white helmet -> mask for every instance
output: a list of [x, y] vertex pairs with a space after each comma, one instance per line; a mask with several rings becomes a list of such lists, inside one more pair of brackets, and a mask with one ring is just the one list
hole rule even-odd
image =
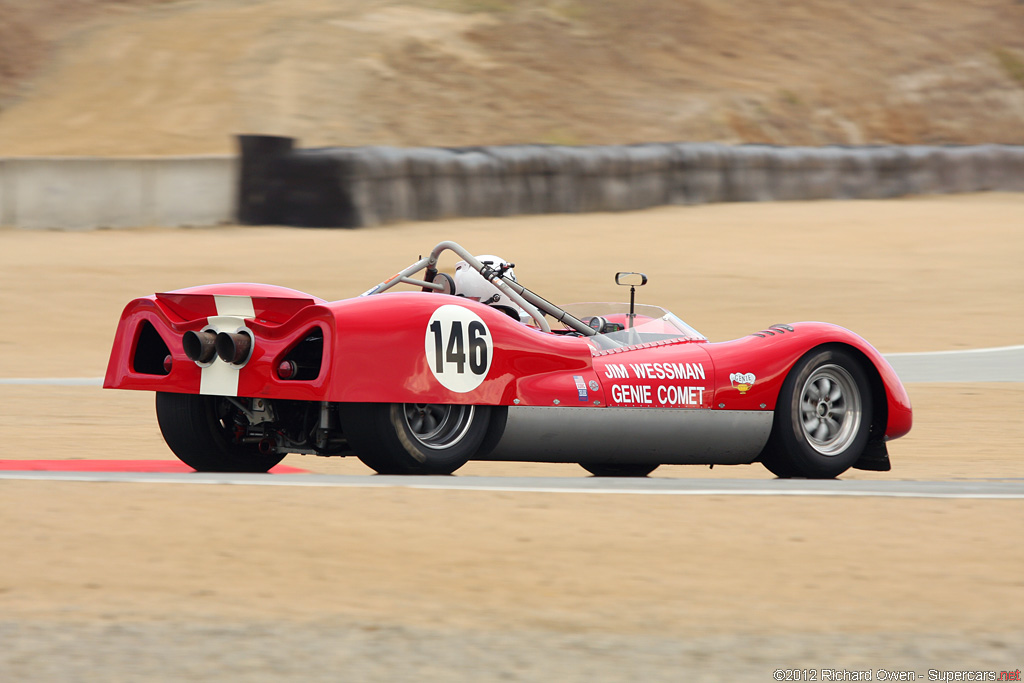
[[[456, 295], [472, 299], [498, 308], [512, 317], [524, 322], [531, 320], [530, 316], [503, 292], [484, 278], [484, 277], [464, 260], [456, 263], [454, 279]], [[515, 282], [516, 278], [510, 264], [500, 257], [492, 255], [483, 255], [475, 257], [484, 264], [496, 268], [500, 266], [509, 267], [502, 272], [505, 277]]]

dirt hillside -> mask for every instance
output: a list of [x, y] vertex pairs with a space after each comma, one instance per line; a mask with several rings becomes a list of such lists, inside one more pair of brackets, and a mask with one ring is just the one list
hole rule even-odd
[[307, 144], [469, 145], [538, 142], [569, 144], [616, 143], [672, 139], [795, 144], [1024, 142], [1024, 3], [1014, 0], [836, 3], [821, 0], [769, 4], [755, 0], [611, 0], [594, 4], [577, 0], [120, 0], [0, 0], [0, 155], [205, 153], [231, 151], [233, 134], [247, 132], [294, 135]]

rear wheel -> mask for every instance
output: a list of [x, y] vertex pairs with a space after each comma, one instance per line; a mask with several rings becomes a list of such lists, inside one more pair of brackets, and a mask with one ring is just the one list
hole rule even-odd
[[770, 439], [761, 459], [764, 465], [778, 477], [834, 478], [853, 465], [865, 450], [868, 441], [873, 405], [869, 380], [858, 362], [849, 352], [839, 349], [823, 349], [810, 353], [796, 364], [783, 383]]
[[643, 477], [648, 475], [657, 468], [660, 464], [626, 463], [580, 463], [581, 467], [595, 476], [602, 477]]
[[257, 444], [237, 442], [236, 426], [247, 424], [239, 409], [224, 397], [214, 396], [157, 392], [156, 397], [156, 410], [159, 425], [166, 443], [181, 461], [198, 471], [245, 472], [267, 472], [284, 458], [284, 454], [261, 452]]
[[394, 404], [348, 404], [341, 408], [342, 424], [350, 445], [362, 462], [381, 474], [450, 474], [463, 465], [478, 452], [487, 434], [491, 410], [491, 406], [398, 403]]

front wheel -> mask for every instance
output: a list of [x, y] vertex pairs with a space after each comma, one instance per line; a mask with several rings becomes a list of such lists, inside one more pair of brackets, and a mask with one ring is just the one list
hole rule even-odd
[[276, 452], [262, 453], [257, 444], [241, 442], [236, 435], [237, 427], [245, 419], [240, 410], [224, 397], [203, 395], [157, 392], [156, 397], [156, 410], [159, 426], [166, 443], [181, 461], [198, 471], [264, 473], [279, 463], [285, 456]]
[[450, 474], [463, 465], [480, 450], [488, 431], [491, 411], [491, 406], [397, 403], [393, 404], [346, 404], [341, 409], [342, 425], [350, 445], [362, 462], [381, 474]]
[[839, 349], [823, 349], [809, 353], [795, 365], [782, 385], [771, 435], [761, 459], [768, 470], [781, 477], [833, 478], [844, 472], [855, 463], [864, 451], [868, 441], [873, 407], [870, 383], [861, 365], [849, 352]]

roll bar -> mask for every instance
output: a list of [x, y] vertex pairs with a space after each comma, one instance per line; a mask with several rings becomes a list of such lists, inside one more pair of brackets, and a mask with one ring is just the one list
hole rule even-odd
[[[424, 257], [393, 276], [360, 295], [367, 296], [381, 293], [400, 283], [409, 284], [441, 292], [445, 287], [433, 281], [438, 273], [436, 266], [440, 255], [445, 251], [452, 251], [464, 260], [488, 281], [528, 313], [542, 331], [551, 332], [550, 326], [544, 318], [545, 314], [564, 324], [585, 336], [595, 336], [597, 332], [581, 321], [518, 283], [508, 278], [498, 269], [482, 263], [459, 244], [451, 241], [442, 241], [435, 246], [428, 257]], [[423, 280], [411, 277], [423, 270], [427, 271]]]

